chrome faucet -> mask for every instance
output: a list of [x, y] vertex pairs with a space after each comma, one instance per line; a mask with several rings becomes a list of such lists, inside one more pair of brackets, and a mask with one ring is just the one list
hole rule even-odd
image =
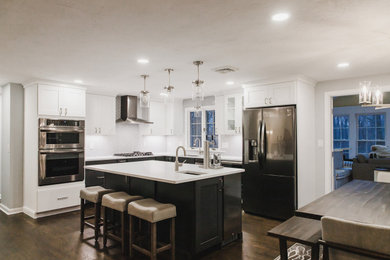
[[178, 146], [176, 150], [175, 168], [176, 173], [178, 170], [179, 172], [179, 167], [182, 166], [185, 161], [183, 163], [179, 163], [178, 158], [178, 154], [180, 147], [183, 150], [184, 154], [185, 157], [186, 155], [186, 151], [184, 147], [182, 146]]
[[198, 143], [199, 150], [198, 151], [199, 155], [203, 154], [202, 153], [201, 146], [201, 140], [199, 137], [195, 139], [194, 142], [194, 144], [195, 148], [197, 143]]

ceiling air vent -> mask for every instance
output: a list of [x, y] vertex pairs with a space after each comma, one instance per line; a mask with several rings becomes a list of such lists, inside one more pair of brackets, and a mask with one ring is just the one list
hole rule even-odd
[[223, 66], [221, 67], [215, 68], [212, 70], [218, 73], [224, 74], [232, 72], [235, 72], [239, 69], [232, 66]]

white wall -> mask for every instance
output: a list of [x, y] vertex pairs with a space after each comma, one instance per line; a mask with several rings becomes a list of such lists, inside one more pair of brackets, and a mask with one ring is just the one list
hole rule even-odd
[[384, 90], [388, 91], [390, 88], [390, 74], [383, 75], [369, 76], [363, 77], [330, 81], [322, 82], [318, 83], [315, 89], [315, 106], [316, 118], [315, 122], [316, 148], [316, 196], [318, 197], [323, 195], [328, 192], [330, 192], [332, 188], [332, 184], [330, 181], [332, 177], [331, 154], [332, 127], [331, 122], [332, 118], [330, 115], [331, 104], [330, 100], [332, 96], [338, 96], [358, 94], [359, 90], [359, 82], [363, 80], [369, 80], [376, 84], [382, 86]]
[[2, 139], [2, 124], [3, 120], [2, 115], [2, 90], [0, 87], [0, 203], [1, 201], [1, 186], [2, 170], [2, 165], [1, 161], [2, 157]]
[[166, 152], [166, 136], [144, 136], [140, 135], [139, 126], [125, 122], [121, 122], [116, 124], [116, 134], [113, 136], [86, 136], [86, 157], [103, 156], [108, 155], [112, 155], [115, 153], [120, 153], [136, 151], [162, 153]]
[[24, 129], [23, 124], [23, 109], [24, 111], [23, 98], [24, 93], [22, 85], [10, 83], [2, 87], [2, 126], [1, 137], [2, 141], [1, 164], [1, 188], [2, 194], [1, 209], [13, 214], [17, 211], [21, 211], [21, 207], [23, 206], [23, 133]]

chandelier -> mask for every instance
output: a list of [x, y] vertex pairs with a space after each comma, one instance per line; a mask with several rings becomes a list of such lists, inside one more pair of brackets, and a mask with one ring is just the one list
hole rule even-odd
[[370, 81], [362, 81], [358, 84], [360, 85], [359, 100], [359, 104], [363, 106], [374, 107], [377, 109], [390, 107], [387, 105], [389, 104], [383, 104], [383, 93], [378, 85], [377, 85], [373, 87], [372, 86]]

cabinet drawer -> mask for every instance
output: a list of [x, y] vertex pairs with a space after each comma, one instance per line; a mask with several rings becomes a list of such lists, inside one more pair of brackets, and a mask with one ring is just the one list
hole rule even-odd
[[79, 184], [77, 185], [73, 185], [69, 187], [59, 187], [47, 188], [40, 190], [38, 190], [37, 195], [37, 213], [42, 212], [75, 206], [80, 205], [80, 189], [84, 188], [84, 184]]
[[91, 170], [86, 170], [85, 173], [85, 185], [86, 187], [97, 186], [104, 186], [104, 174], [105, 173]]

